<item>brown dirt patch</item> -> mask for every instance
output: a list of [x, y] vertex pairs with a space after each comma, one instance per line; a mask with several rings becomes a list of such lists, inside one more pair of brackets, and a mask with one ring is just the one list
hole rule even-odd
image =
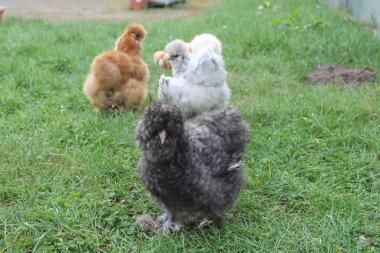
[[216, 0], [187, 0], [185, 4], [179, 4], [172, 8], [156, 9], [148, 9], [140, 11], [132, 11], [129, 7], [129, 0], [3, 0], [0, 4], [6, 7], [6, 16], [14, 16], [24, 18], [38, 18], [46, 20], [157, 20], [181, 18], [187, 18], [199, 15], [212, 4]]
[[312, 83], [334, 84], [353, 85], [357, 85], [366, 82], [371, 82], [375, 80], [376, 76], [375, 71], [367, 67], [361, 68], [345, 68], [335, 64], [328, 64], [319, 67], [308, 74], [306, 78], [307, 82]]

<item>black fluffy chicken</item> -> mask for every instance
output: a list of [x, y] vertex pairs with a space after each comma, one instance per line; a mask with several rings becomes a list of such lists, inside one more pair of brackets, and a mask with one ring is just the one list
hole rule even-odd
[[136, 127], [136, 136], [142, 155], [139, 165], [141, 179], [155, 201], [166, 211], [154, 221], [147, 215], [139, 217], [138, 222], [140, 227], [149, 229], [155, 232], [166, 234], [172, 230], [179, 231], [186, 217], [192, 216], [202, 219], [201, 225], [207, 225], [217, 218], [223, 216], [228, 209], [232, 208], [239, 195], [243, 185], [244, 179], [242, 168], [242, 157], [246, 146], [249, 140], [249, 129], [247, 124], [243, 121], [239, 112], [232, 107], [222, 110], [206, 112], [184, 123], [180, 111], [177, 106], [159, 103], [152, 103], [146, 110]]

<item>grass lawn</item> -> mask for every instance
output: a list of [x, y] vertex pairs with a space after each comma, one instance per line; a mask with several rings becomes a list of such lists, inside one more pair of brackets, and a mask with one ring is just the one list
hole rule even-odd
[[140, 153], [134, 141], [134, 124], [142, 112], [102, 114], [96, 113], [82, 93], [82, 84], [94, 55], [113, 48], [114, 41], [128, 23], [91, 21], [63, 22], [25, 21], [9, 18], [0, 27], [0, 252], [251, 252], [380, 252], [380, 82], [351, 89], [335, 85], [317, 86], [302, 84], [305, 74], [319, 64], [335, 62], [346, 66], [368, 66], [380, 73], [380, 42], [369, 29], [354, 22], [343, 13], [339, 13], [323, 6], [319, 12], [313, 1], [285, 0], [274, 1], [260, 10], [261, 0], [224, 0], [203, 15], [192, 19], [144, 22], [149, 34], [145, 42], [144, 58], [151, 68], [150, 94], [155, 98], [159, 76], [162, 72], [153, 65], [152, 54], [177, 36], [189, 41], [197, 33], [210, 32], [222, 39], [230, 86], [233, 91], [232, 104], [240, 108], [251, 127], [251, 141], [245, 157], [247, 183], [239, 201], [229, 217], [208, 229], [201, 230], [189, 225], [184, 232], [167, 236], [154, 235], [139, 231], [135, 224], [136, 216], [148, 212], [158, 215], [159, 209], [152, 202], [139, 180], [136, 166]]

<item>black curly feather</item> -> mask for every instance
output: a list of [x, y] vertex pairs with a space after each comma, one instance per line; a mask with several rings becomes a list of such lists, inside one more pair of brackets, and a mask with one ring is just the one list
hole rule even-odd
[[[249, 129], [247, 124], [243, 121], [239, 112], [234, 108], [230, 107], [224, 110], [217, 110], [204, 113], [183, 123], [180, 110], [175, 106], [158, 103], [152, 103], [141, 118], [136, 129], [136, 137], [143, 154], [139, 163], [140, 175], [143, 182], [155, 200], [159, 203], [175, 217], [195, 216], [201, 218], [213, 219], [222, 215], [233, 206], [243, 186], [244, 178], [241, 166], [243, 153], [249, 140]], [[167, 138], [162, 145], [158, 134], [163, 131], [167, 131]]]

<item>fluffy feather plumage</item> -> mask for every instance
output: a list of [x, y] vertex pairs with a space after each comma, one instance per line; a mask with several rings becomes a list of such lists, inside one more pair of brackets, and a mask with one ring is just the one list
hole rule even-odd
[[171, 66], [169, 57], [167, 53], [163, 51], [156, 51], [153, 56], [153, 60], [157, 66], [167, 69], [171, 69]]
[[203, 49], [208, 47], [212, 48], [213, 52], [221, 56], [222, 54], [222, 45], [220, 41], [214, 35], [210, 34], [201, 34], [196, 36], [195, 36], [191, 42], [189, 44], [189, 51], [193, 53], [196, 53]]
[[[214, 52], [215, 53], [221, 56], [222, 54], [222, 45], [221, 43], [214, 35], [210, 34], [202, 34], [195, 36], [191, 42], [186, 44], [187, 51], [190, 53], [197, 53], [202, 49], [207, 48], [211, 48]], [[172, 68], [169, 57], [168, 53], [163, 51], [158, 51], [154, 54], [153, 59], [156, 65], [163, 68], [170, 69]]]
[[166, 52], [172, 68], [172, 72], [173, 76], [178, 76], [183, 73], [184, 73], [189, 64], [190, 58], [190, 54], [188, 50], [186, 42], [183, 41], [179, 39], [177, 39], [169, 43], [165, 48], [165, 52]]
[[159, 83], [158, 96], [162, 102], [177, 105], [181, 110], [185, 118], [189, 118], [199, 114], [205, 111], [217, 109], [223, 109], [228, 103], [230, 96], [230, 90], [226, 81], [226, 73], [223, 60], [221, 56], [214, 53], [211, 48], [206, 48], [201, 50], [196, 54], [189, 54], [186, 48], [186, 43], [180, 40], [175, 40], [167, 45], [166, 50], [170, 57], [173, 73], [173, 78], [161, 76]]
[[183, 122], [180, 110], [176, 106], [159, 103], [152, 103], [147, 109], [136, 127], [136, 135], [142, 154], [139, 164], [140, 174], [142, 181], [153, 197], [166, 211], [163, 215], [159, 216], [154, 223], [146, 216], [138, 221], [142, 228], [149, 228], [157, 232], [168, 233], [170, 229], [179, 230], [185, 218], [191, 216], [212, 220], [223, 215], [226, 211], [232, 207], [238, 197], [243, 184], [243, 172], [241, 166], [242, 156], [249, 139], [249, 130], [247, 125], [241, 118], [241, 114], [235, 109], [230, 107], [224, 110], [218, 110], [204, 113], [193, 119]]
[[135, 24], [131, 24], [117, 40], [115, 46], [115, 51], [106, 52], [99, 55], [92, 62], [90, 71], [84, 84], [83, 91], [93, 105], [99, 109], [117, 108], [122, 109], [138, 108], [141, 104], [145, 95], [145, 91], [149, 78], [149, 71], [141, 56], [142, 50], [142, 42], [146, 35], [146, 31], [141, 25]]

